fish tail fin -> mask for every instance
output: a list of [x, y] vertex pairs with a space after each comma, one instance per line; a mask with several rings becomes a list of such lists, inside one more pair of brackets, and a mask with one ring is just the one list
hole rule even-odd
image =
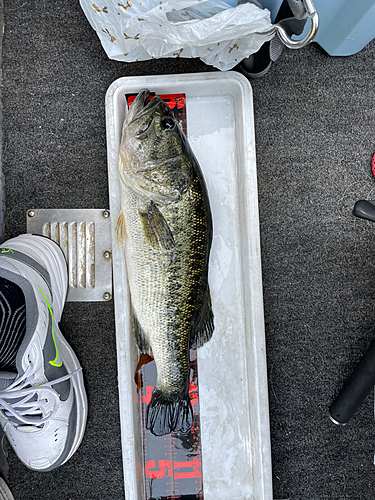
[[185, 433], [189, 431], [193, 424], [193, 412], [189, 396], [175, 395], [165, 395], [162, 391], [155, 389], [152, 394], [152, 398], [147, 411], [147, 422], [146, 426], [154, 435], [159, 436], [165, 435], [175, 431], [179, 431]]

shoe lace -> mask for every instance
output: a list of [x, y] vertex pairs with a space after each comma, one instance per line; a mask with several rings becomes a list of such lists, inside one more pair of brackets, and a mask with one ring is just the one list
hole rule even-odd
[[[58, 410], [60, 405], [60, 399], [58, 394], [51, 386], [67, 380], [83, 369], [80, 368], [71, 373], [57, 379], [35, 386], [32, 385], [35, 378], [31, 362], [24, 373], [16, 378], [6, 389], [0, 392], [0, 410], [4, 411], [7, 416], [12, 416], [18, 421], [16, 423], [37, 426], [43, 424], [52, 418]], [[53, 399], [53, 407], [51, 411], [43, 417], [37, 418], [43, 414], [41, 406], [47, 402], [46, 398], [39, 399], [38, 393], [41, 389], [47, 392], [49, 396]]]

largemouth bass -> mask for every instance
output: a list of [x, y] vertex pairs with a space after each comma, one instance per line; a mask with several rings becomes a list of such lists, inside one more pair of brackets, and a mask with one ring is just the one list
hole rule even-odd
[[132, 308], [132, 319], [135, 342], [142, 353], [152, 354], [157, 368], [157, 380], [147, 412], [147, 427], [154, 435], [164, 435], [174, 431], [188, 432], [193, 422], [193, 414], [189, 396], [190, 368], [189, 350], [192, 345], [200, 346], [212, 337], [214, 326], [208, 280], [208, 266], [212, 235], [212, 220], [207, 191], [201, 169], [183, 133], [168, 106], [157, 96], [151, 98], [149, 90], [143, 90], [138, 95], [130, 108], [123, 127], [118, 163], [118, 171], [121, 189], [121, 209], [116, 222], [116, 244], [124, 246]]

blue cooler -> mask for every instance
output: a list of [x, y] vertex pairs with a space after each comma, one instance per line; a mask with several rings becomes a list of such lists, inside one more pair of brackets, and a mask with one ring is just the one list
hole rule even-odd
[[[345, 56], [354, 54], [358, 52], [368, 44], [375, 36], [375, 0], [363, 0], [359, 1], [347, 0], [314, 0], [314, 4], [319, 17], [319, 30], [314, 40], [317, 43], [331, 56]], [[283, 0], [260, 0], [263, 7], [271, 11], [271, 20], [274, 21], [281, 5]], [[308, 30], [307, 26], [300, 38], [304, 38]]]

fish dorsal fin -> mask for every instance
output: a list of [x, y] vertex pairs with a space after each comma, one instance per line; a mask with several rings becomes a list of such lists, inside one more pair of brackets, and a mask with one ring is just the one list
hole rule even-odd
[[121, 210], [118, 215], [115, 224], [115, 234], [116, 246], [119, 248], [124, 246], [125, 245], [126, 237], [126, 232], [125, 219], [123, 211]]
[[191, 345], [199, 348], [205, 343], [211, 339], [214, 329], [214, 317], [213, 315], [211, 299], [209, 287], [207, 285], [207, 292], [198, 316], [197, 320], [193, 326], [191, 330]]
[[172, 250], [175, 246], [174, 238], [167, 222], [158, 208], [155, 203], [152, 201], [147, 204], [146, 210], [139, 210], [139, 214], [141, 221], [145, 238], [152, 247], [167, 250]]

